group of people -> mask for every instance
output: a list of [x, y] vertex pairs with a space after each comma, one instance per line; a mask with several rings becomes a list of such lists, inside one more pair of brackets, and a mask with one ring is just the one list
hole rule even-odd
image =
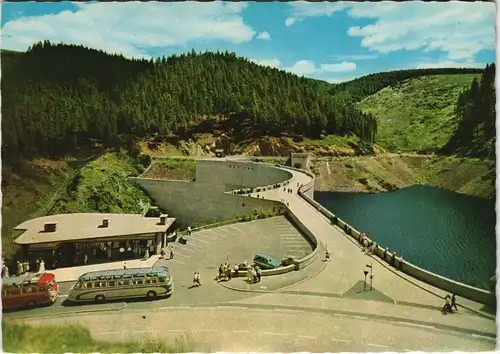
[[196, 287], [197, 287], [201, 286], [200, 275], [200, 273], [196, 272], [195, 271], [193, 281], [193, 285], [191, 286]]
[[458, 310], [458, 308], [456, 302], [456, 296], [454, 293], [450, 298], [450, 295], [448, 293], [445, 297], [445, 304], [442, 309], [442, 313], [445, 314], [454, 312], [453, 311], [453, 307], [457, 312]]
[[[231, 266], [226, 262], [226, 263], [220, 265], [218, 275], [217, 280], [224, 280], [226, 281], [231, 280], [233, 270]], [[237, 268], [235, 268], [235, 276], [239, 275], [238, 274], [237, 272], [238, 272]]]
[[259, 283], [261, 280], [261, 270], [259, 266], [257, 265], [253, 266], [249, 266], [247, 269], [247, 281], [251, 283]]

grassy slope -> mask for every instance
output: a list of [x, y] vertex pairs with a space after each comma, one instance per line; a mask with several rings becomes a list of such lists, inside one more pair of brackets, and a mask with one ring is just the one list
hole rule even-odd
[[444, 146], [452, 135], [456, 126], [456, 122], [453, 118], [453, 113], [459, 93], [469, 87], [474, 77], [480, 77], [480, 75], [470, 74], [458, 74], [454, 75], [444, 75], [426, 76], [408, 80], [394, 88], [388, 87], [358, 103], [358, 107], [363, 111], [372, 113], [378, 120], [378, 128], [377, 143], [383, 147], [393, 151], [407, 152], [412, 151], [433, 151]]
[[495, 198], [495, 167], [493, 162], [483, 161], [477, 159], [418, 155], [405, 155], [388, 154], [370, 157], [343, 157], [330, 160], [327, 167], [326, 161], [313, 161], [313, 170], [317, 175], [315, 189], [327, 191], [331, 190], [365, 192], [376, 192], [392, 190], [406, 187], [416, 184], [428, 184], [461, 193], [487, 198]]
[[77, 353], [151, 353], [155, 352], [170, 353], [179, 353], [192, 351], [193, 343], [187, 339], [178, 339], [172, 343], [166, 343], [162, 341], [150, 341], [140, 342], [136, 341], [118, 342], [111, 342], [97, 341], [93, 339], [89, 330], [85, 327], [72, 325], [66, 326], [45, 325], [43, 326], [32, 326], [21, 324], [15, 324], [2, 321], [2, 342], [3, 348], [6, 352], [17, 353], [21, 352], [26, 353], [64, 353], [70, 351]]
[[196, 163], [195, 159], [191, 158], [170, 158], [155, 158], [152, 165], [150, 169], [143, 174], [142, 177], [147, 178], [152, 178], [176, 180], [191, 181], [195, 178], [196, 172]]

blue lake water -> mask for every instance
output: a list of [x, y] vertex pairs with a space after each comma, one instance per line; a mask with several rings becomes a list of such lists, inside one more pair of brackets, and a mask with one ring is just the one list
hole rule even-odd
[[470, 285], [486, 289], [489, 287], [488, 280], [495, 274], [496, 264], [496, 241], [495, 230], [496, 222], [495, 201], [460, 194], [429, 186], [417, 185], [392, 192], [375, 194], [332, 192], [315, 192], [315, 199], [326, 208], [359, 230], [365, 232], [380, 245], [388, 248], [412, 263], [433, 272]]

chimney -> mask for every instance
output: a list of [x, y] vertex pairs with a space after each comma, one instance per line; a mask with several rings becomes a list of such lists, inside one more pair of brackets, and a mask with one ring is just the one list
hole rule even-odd
[[168, 217], [168, 214], [161, 214], [160, 217], [160, 223], [158, 224], [162, 225], [166, 225], [166, 221]]
[[57, 223], [55, 222], [49, 222], [44, 224], [44, 232], [54, 232], [56, 231], [56, 227]]
[[102, 222], [102, 227], [107, 228], [109, 225], [109, 219], [103, 219]]

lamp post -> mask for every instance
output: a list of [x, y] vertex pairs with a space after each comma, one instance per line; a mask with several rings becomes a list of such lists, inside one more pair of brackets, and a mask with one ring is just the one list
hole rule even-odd
[[[366, 267], [370, 268], [370, 291], [372, 291], [373, 287], [372, 288], [373, 276], [373, 269], [372, 264], [371, 262], [369, 266], [367, 263]], [[366, 282], [366, 274], [365, 276], [365, 284]], [[368, 271], [365, 272], [368, 273]]]
[[364, 282], [364, 287], [363, 291], [366, 291], [367, 283], [366, 278], [369, 272], [366, 270], [363, 271], [365, 279]]

